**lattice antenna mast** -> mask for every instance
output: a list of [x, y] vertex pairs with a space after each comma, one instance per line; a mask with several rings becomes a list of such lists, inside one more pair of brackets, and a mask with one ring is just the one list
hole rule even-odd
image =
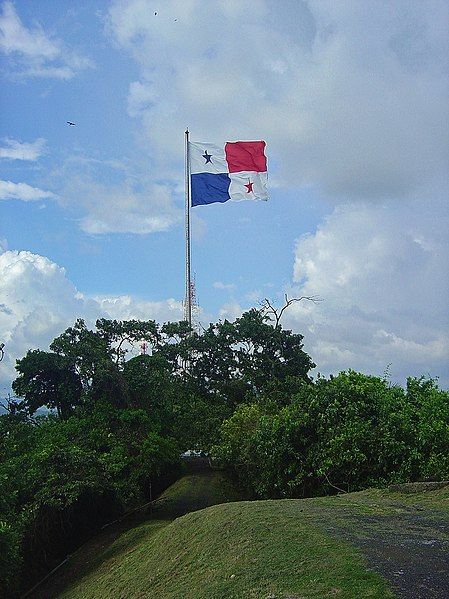
[[191, 282], [190, 289], [191, 310], [192, 314], [192, 322], [193, 326], [197, 325], [197, 321], [199, 314], [199, 308], [197, 296], [196, 285], [196, 273], [194, 273], [193, 278]]

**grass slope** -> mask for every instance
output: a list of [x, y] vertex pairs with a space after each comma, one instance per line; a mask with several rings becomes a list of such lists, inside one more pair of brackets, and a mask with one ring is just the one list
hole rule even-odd
[[335, 541], [305, 519], [295, 502], [267, 502], [224, 504], [183, 516], [156, 533], [145, 525], [140, 531], [139, 542], [135, 544], [135, 534], [128, 550], [117, 555], [113, 563], [105, 563], [90, 577], [61, 595], [65, 598], [86, 597], [143, 597], [199, 599], [290, 597], [322, 598], [334, 595], [357, 598], [368, 597], [383, 599], [392, 596], [382, 578], [367, 570], [359, 553], [348, 545]]
[[408, 495], [376, 490], [324, 498], [294, 500], [223, 503], [238, 500], [239, 496], [222, 474], [214, 472], [198, 472], [180, 479], [161, 496], [149, 519], [131, 524], [102, 539], [96, 539], [71, 559], [68, 569], [33, 597], [75, 599], [124, 598], [179, 599], [321, 599], [334, 596], [340, 599], [386, 598], [394, 596], [384, 579], [368, 569], [366, 562], [358, 548], [332, 532], [345, 526], [347, 531], [365, 519], [413, 516], [415, 510], [449, 516], [449, 488], [427, 493]]

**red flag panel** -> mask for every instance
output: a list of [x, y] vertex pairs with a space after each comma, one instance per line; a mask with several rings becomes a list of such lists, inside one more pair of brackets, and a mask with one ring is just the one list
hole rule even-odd
[[245, 171], [267, 172], [267, 164], [266, 157], [264, 153], [266, 143], [263, 141], [239, 141], [237, 142], [227, 142], [225, 145], [225, 153], [230, 173]]

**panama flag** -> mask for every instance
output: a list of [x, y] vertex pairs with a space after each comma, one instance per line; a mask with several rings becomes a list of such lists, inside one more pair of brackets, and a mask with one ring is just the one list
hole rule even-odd
[[268, 200], [267, 183], [267, 160], [264, 152], [266, 144], [264, 141], [239, 141], [235, 142], [226, 142], [222, 147], [209, 143], [189, 142], [189, 156], [191, 183], [191, 205], [196, 206], [231, 200]]

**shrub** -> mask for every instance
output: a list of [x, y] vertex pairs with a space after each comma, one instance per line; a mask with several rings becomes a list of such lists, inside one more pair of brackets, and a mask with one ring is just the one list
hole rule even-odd
[[20, 536], [18, 530], [13, 528], [7, 521], [0, 520], [0, 596], [12, 596], [17, 585], [17, 579], [21, 564], [19, 549]]
[[439, 389], [433, 380], [409, 378], [406, 391], [399, 386], [391, 386], [383, 379], [350, 371], [328, 379], [320, 379], [314, 384], [303, 383], [288, 405], [275, 411], [256, 405], [241, 406], [222, 426], [220, 443], [213, 448], [213, 457], [232, 470], [241, 483], [258, 497], [304, 496], [335, 492], [337, 487], [350, 491], [397, 482], [448, 478], [449, 474], [449, 393]]

